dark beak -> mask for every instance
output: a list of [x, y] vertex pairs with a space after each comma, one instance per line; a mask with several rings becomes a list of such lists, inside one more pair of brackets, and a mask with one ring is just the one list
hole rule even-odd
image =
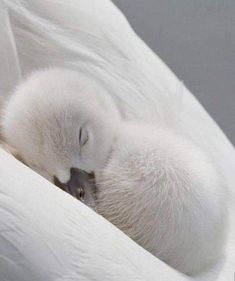
[[64, 184], [59, 181], [57, 177], [54, 177], [54, 182], [58, 187], [67, 192], [81, 201], [85, 201], [86, 192], [90, 192], [94, 189], [95, 183], [95, 177], [93, 171], [92, 173], [88, 173], [82, 170], [75, 168], [71, 168], [70, 172], [71, 176], [69, 181], [68, 182]]

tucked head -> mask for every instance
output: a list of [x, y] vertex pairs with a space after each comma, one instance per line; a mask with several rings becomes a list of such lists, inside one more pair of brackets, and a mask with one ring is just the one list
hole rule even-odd
[[18, 150], [25, 162], [40, 174], [52, 181], [54, 177], [58, 178], [60, 182], [65, 183], [70, 179], [72, 168], [77, 168], [88, 173], [94, 172], [104, 165], [114, 139], [116, 130], [119, 125], [119, 115], [117, 110], [109, 96], [103, 93], [104, 90], [92, 80], [79, 73], [68, 70], [60, 69], [51, 69], [35, 72], [21, 84], [20, 84], [6, 106], [3, 121], [3, 133], [8, 143]]

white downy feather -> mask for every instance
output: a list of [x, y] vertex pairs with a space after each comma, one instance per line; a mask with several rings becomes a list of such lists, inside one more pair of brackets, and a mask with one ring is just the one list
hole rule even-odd
[[79, 7], [75, 1], [58, 1], [55, 8], [53, 1], [42, 1], [34, 0], [29, 2], [7, 1], [13, 32], [19, 56], [20, 65], [23, 76], [35, 68], [44, 67], [49, 65], [64, 66], [78, 70], [95, 79], [97, 83], [102, 84], [119, 104], [128, 118], [138, 118], [146, 120], [154, 120], [158, 125], [170, 127], [195, 143], [208, 154], [215, 166], [223, 174], [225, 182], [230, 188], [229, 192], [233, 192], [234, 177], [232, 171], [235, 167], [234, 158], [234, 150], [220, 130], [189, 92], [156, 56], [134, 33], [124, 18], [109, 1], [80, 1]]

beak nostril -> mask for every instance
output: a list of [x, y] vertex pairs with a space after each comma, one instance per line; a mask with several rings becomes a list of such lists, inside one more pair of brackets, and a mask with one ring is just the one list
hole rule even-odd
[[95, 176], [94, 172], [88, 173], [84, 171], [77, 168], [72, 167], [70, 170], [70, 178], [66, 183], [62, 183], [58, 178], [57, 176], [54, 176], [54, 181], [55, 185], [64, 191], [68, 192], [70, 194], [75, 197], [79, 200], [84, 202], [86, 193], [85, 189], [89, 190], [93, 184]]
[[85, 193], [85, 191], [83, 187], [78, 187], [76, 191], [76, 198], [77, 198], [82, 201], [84, 201]]

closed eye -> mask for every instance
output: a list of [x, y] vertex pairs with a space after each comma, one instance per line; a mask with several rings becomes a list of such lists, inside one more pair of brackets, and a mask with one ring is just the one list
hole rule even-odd
[[87, 143], [88, 139], [88, 134], [86, 130], [81, 128], [80, 127], [79, 134], [79, 143], [81, 147], [85, 145]]

